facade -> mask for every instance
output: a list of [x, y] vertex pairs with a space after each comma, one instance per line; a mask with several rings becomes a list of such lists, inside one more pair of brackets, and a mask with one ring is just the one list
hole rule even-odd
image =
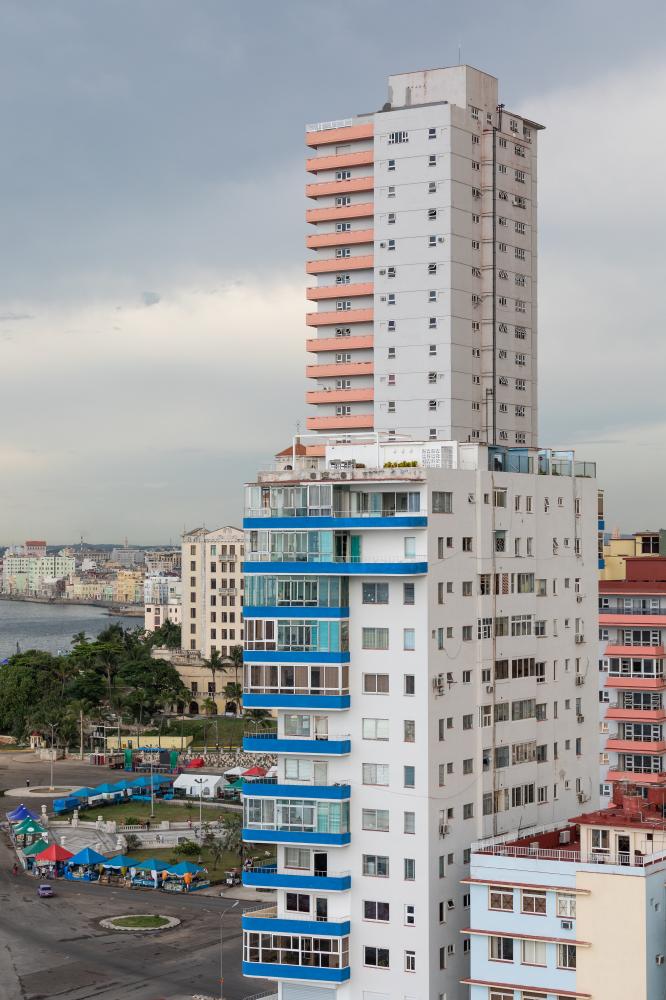
[[3, 574], [2, 581], [4, 593], [17, 596], [51, 596], [56, 581], [63, 581], [75, 571], [75, 559], [69, 556], [57, 555], [30, 555], [24, 552], [20, 554], [5, 554], [3, 562]]
[[164, 573], [156, 573], [146, 577], [144, 583], [144, 626], [146, 630], [151, 632], [158, 628], [168, 620], [175, 625], [181, 625], [182, 619], [182, 587], [180, 577], [173, 575], [168, 575]]
[[666, 715], [664, 663], [666, 640], [666, 558], [643, 555], [626, 559], [625, 578], [620, 580], [602, 580], [599, 585], [599, 627], [600, 653], [599, 657], [600, 755], [602, 804], [609, 800], [614, 784], [630, 782], [645, 796], [650, 787], [666, 788]]
[[666, 531], [645, 531], [626, 536], [615, 534], [607, 540], [604, 546], [604, 553], [605, 565], [601, 576], [601, 580], [622, 580], [626, 578], [626, 564], [628, 559], [643, 558], [649, 558], [657, 556], [666, 556]]
[[475, 839], [569, 816], [598, 796], [596, 641], [599, 506], [593, 465], [576, 462], [573, 454], [445, 441], [390, 442], [375, 434], [359, 439], [321, 441], [319, 462], [301, 441], [281, 454], [275, 468], [247, 487], [244, 706], [276, 711], [277, 731], [247, 735], [245, 750], [278, 754], [278, 783], [251, 783], [244, 792], [244, 839], [275, 846], [278, 865], [245, 873], [246, 885], [277, 887], [277, 905], [243, 915], [244, 974], [277, 980], [280, 1000], [455, 1000], [467, 996], [469, 905], [468, 891], [459, 882], [469, 876], [469, 846]]
[[468, 988], [470, 1000], [561, 1000], [565, 997], [594, 1000], [655, 1000], [666, 995], [666, 835], [662, 790], [651, 789], [649, 802], [636, 795], [623, 794], [616, 787], [613, 805], [604, 811], [577, 816], [568, 823], [519, 832], [478, 842], [472, 849], [470, 877], [464, 881], [470, 898], [469, 925], [471, 972], [463, 981]]
[[184, 651], [195, 652], [205, 659], [209, 659], [212, 652], [216, 651], [224, 657], [228, 656], [232, 647], [243, 643], [243, 591], [244, 585], [242, 567], [244, 539], [242, 530], [229, 526], [210, 531], [203, 527], [186, 533], [182, 537], [182, 646]]
[[150, 550], [145, 553], [145, 564], [147, 576], [159, 573], [180, 575], [181, 563], [181, 548], [158, 550]]
[[388, 101], [379, 112], [306, 126], [307, 169], [314, 179], [305, 189], [312, 203], [305, 216], [314, 229], [305, 242], [313, 252], [306, 269], [314, 280], [306, 295], [315, 308], [306, 316], [311, 333], [306, 346], [312, 357], [305, 373], [314, 381], [305, 399], [314, 408], [306, 423], [309, 430], [328, 432], [374, 430], [421, 439], [482, 440], [510, 446], [537, 445], [537, 137], [540, 126], [498, 105], [498, 81], [467, 65], [389, 76]]
[[113, 580], [113, 600], [118, 603], [125, 604], [134, 604], [138, 605], [143, 604], [144, 594], [144, 573], [143, 569], [138, 568], [136, 569], [120, 569], [115, 572]]

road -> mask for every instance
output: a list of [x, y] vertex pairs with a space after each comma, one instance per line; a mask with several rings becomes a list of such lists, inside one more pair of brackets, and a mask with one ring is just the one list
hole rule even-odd
[[[188, 1000], [197, 994], [219, 998], [220, 932], [222, 928], [226, 1000], [241, 1000], [271, 986], [270, 982], [243, 979], [241, 972], [241, 911], [250, 904], [244, 900], [225, 914], [233, 898], [209, 895], [171, 896], [155, 892], [57, 881], [53, 900], [41, 900], [36, 895], [37, 880], [25, 874], [12, 875], [13, 855], [6, 832], [0, 844], [0, 994], [3, 1000], [89, 1000]], [[182, 924], [173, 930], [150, 934], [123, 934], [102, 930], [98, 921], [106, 916], [157, 911], [180, 918]], [[48, 784], [48, 767], [32, 758], [4, 754], [0, 755], [0, 788], [21, 786], [29, 776], [33, 786]], [[78, 762], [56, 764], [56, 784], [98, 784], [109, 771]], [[18, 800], [4, 797], [2, 813], [13, 807]]]

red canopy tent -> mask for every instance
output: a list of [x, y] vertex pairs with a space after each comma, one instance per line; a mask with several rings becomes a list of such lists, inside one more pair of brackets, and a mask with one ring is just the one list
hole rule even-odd
[[259, 766], [255, 766], [243, 772], [243, 777], [264, 777], [267, 773], [266, 769]]
[[37, 855], [36, 854], [35, 860], [39, 862], [51, 862], [66, 861], [74, 856], [70, 851], [57, 844], [52, 844], [46, 849]]

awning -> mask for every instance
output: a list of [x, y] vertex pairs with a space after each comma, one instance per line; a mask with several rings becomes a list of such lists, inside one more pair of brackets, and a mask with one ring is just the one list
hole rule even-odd
[[103, 863], [103, 867], [108, 868], [129, 868], [137, 865], [137, 862], [133, 859], [127, 856], [120, 854], [108, 860], [104, 859]]
[[14, 833], [17, 835], [42, 834], [46, 833], [46, 829], [36, 821], [31, 819], [24, 819], [14, 827]]
[[23, 854], [26, 856], [33, 856], [42, 852], [48, 848], [48, 842], [41, 838], [40, 840], [22, 849]]
[[38, 861], [44, 861], [53, 862], [69, 860], [73, 857], [72, 853], [61, 846], [57, 844], [52, 844], [47, 849], [36, 855], [35, 859]]
[[136, 861], [133, 866], [138, 870], [145, 871], [145, 870], [161, 872], [165, 870], [169, 872], [173, 871], [173, 867], [163, 860], [152, 858], [143, 861]]
[[102, 855], [88, 847], [78, 852], [78, 853], [69, 859], [69, 864], [90, 865], [96, 865], [106, 863], [106, 858]]
[[267, 774], [266, 769], [259, 766], [255, 766], [251, 768], [242, 772], [243, 777], [263, 777]]
[[12, 811], [6, 814], [8, 820], [12, 823], [19, 822], [25, 819], [37, 819], [36, 815], [22, 803]]
[[172, 874], [183, 875], [187, 873], [194, 874], [207, 871], [203, 866], [197, 865], [188, 861], [183, 861], [178, 864], [169, 868]]

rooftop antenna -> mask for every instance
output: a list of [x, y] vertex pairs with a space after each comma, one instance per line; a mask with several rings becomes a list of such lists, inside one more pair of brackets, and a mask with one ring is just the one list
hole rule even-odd
[[460, 41], [459, 40], [458, 51], [458, 65], [462, 65], [462, 46]]

